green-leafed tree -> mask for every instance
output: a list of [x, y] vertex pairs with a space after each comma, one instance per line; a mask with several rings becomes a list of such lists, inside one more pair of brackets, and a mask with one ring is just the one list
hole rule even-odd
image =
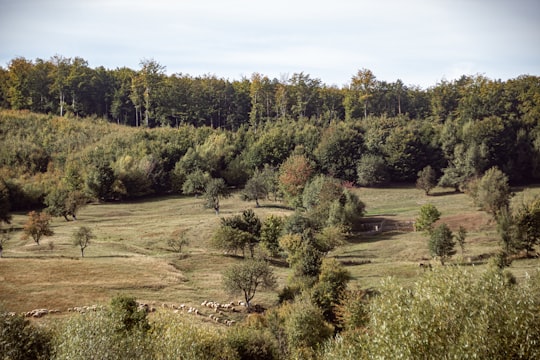
[[435, 170], [429, 165], [424, 168], [418, 173], [418, 177], [416, 183], [417, 188], [423, 190], [427, 196], [429, 193], [437, 184], [437, 179]]
[[420, 231], [431, 232], [433, 225], [436, 221], [440, 219], [441, 214], [439, 210], [435, 206], [431, 204], [424, 204], [420, 209], [420, 213], [418, 218], [416, 219], [415, 226], [416, 231]]
[[540, 198], [536, 198], [528, 203], [524, 203], [517, 211], [515, 217], [515, 227], [517, 240], [525, 250], [528, 256], [529, 252], [534, 250], [535, 245], [540, 244]]
[[267, 186], [267, 182], [265, 178], [261, 172], [255, 171], [254, 175], [248, 180], [246, 184], [242, 193], [242, 199], [246, 201], [256, 201], [256, 207], [260, 207], [259, 200], [267, 197], [269, 192]]
[[261, 246], [272, 256], [275, 257], [279, 256], [280, 249], [279, 244], [279, 239], [283, 231], [283, 226], [284, 222], [283, 218], [275, 215], [271, 215], [266, 218], [262, 224], [261, 230], [260, 241]]
[[206, 172], [201, 171], [203, 170], [197, 170], [191, 173], [186, 176], [185, 180], [182, 185], [182, 193], [189, 195], [194, 195], [198, 196], [204, 194], [206, 185], [210, 180], [210, 175]]
[[471, 194], [477, 206], [491, 215], [495, 217], [500, 210], [508, 207], [512, 193], [510, 189], [507, 176], [502, 171], [495, 167], [493, 167], [486, 171], [485, 173], [471, 189]]
[[442, 265], [444, 265], [445, 260], [449, 258], [456, 253], [455, 249], [455, 245], [454, 236], [452, 232], [447, 225], [443, 223], [431, 231], [430, 235], [429, 244], [429, 248], [430, 252], [433, 257], [438, 257]]
[[356, 179], [356, 165], [360, 159], [364, 149], [363, 136], [354, 125], [354, 123], [349, 124], [342, 122], [332, 123], [321, 135], [321, 139], [314, 153], [318, 163], [323, 173], [338, 179], [354, 182]]
[[46, 211], [48, 213], [52, 216], [63, 216], [67, 222], [69, 220], [68, 216], [72, 216], [75, 220], [79, 209], [86, 204], [87, 200], [86, 196], [82, 192], [75, 190], [70, 192], [67, 188], [57, 187], [52, 189], [46, 197], [44, 201], [47, 206]]
[[86, 179], [86, 186], [91, 195], [100, 200], [108, 200], [114, 197], [114, 186], [116, 178], [113, 170], [111, 166], [107, 164], [100, 164], [94, 168], [90, 169]]
[[321, 265], [321, 271], [319, 275], [318, 281], [311, 290], [311, 296], [313, 303], [317, 305], [322, 311], [326, 321], [334, 324], [337, 320], [337, 313], [336, 309], [343, 297], [348, 283], [351, 279], [351, 274], [340, 262], [333, 258], [325, 258]]
[[206, 200], [206, 207], [214, 209], [217, 215], [219, 215], [220, 207], [220, 199], [230, 197], [231, 193], [225, 182], [222, 178], [212, 178], [205, 184], [205, 189], [204, 196]]
[[254, 297], [258, 289], [273, 289], [276, 285], [276, 279], [272, 269], [266, 261], [261, 259], [247, 259], [230, 267], [223, 273], [223, 284], [225, 289], [232, 294], [242, 293], [248, 308], [251, 308], [251, 301]]
[[390, 180], [390, 176], [388, 172], [387, 166], [382, 156], [373, 154], [364, 154], [361, 158], [357, 166], [357, 181], [358, 185], [363, 186], [381, 186], [387, 184]]
[[522, 245], [519, 240], [517, 236], [516, 225], [516, 221], [514, 216], [509, 208], [502, 208], [497, 214], [496, 220], [497, 222], [497, 232], [499, 233], [502, 250], [505, 254], [513, 254], [521, 250], [522, 250]]
[[95, 236], [90, 228], [86, 226], [82, 226], [73, 232], [72, 236], [73, 244], [78, 247], [80, 248], [81, 253], [81, 257], [84, 257], [84, 252], [86, 248], [90, 245], [91, 241], [91, 240], [95, 238]]

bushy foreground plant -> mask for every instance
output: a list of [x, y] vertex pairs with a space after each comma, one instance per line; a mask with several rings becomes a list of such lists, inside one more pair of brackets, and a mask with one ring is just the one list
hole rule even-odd
[[323, 359], [356, 359], [360, 358], [401, 359], [460, 359], [467, 358], [490, 359], [531, 359], [540, 357], [540, 274], [536, 274], [522, 284], [513, 285], [499, 268], [491, 267], [480, 276], [458, 267], [446, 267], [429, 272], [410, 288], [403, 288], [397, 281], [390, 279], [383, 282], [380, 295], [373, 300], [369, 309], [369, 320], [365, 328], [349, 330], [328, 344]]
[[32, 325], [29, 320], [20, 315], [11, 314], [0, 309], [0, 359], [18, 360], [21, 359], [44, 360], [50, 358], [52, 333], [41, 326]]

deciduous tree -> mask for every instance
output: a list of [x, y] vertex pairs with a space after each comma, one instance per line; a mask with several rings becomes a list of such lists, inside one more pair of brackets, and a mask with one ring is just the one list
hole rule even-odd
[[90, 228], [86, 226], [82, 226], [73, 232], [72, 236], [73, 244], [78, 247], [80, 248], [81, 253], [81, 257], [84, 257], [84, 252], [86, 248], [90, 245], [91, 241], [91, 240], [95, 238], [95, 236]]
[[429, 165], [428, 165], [418, 173], [418, 178], [416, 184], [417, 188], [424, 190], [425, 194], [429, 196], [429, 192], [437, 185], [436, 171]]
[[32, 211], [28, 215], [28, 219], [23, 228], [23, 239], [27, 240], [30, 236], [36, 243], [38, 245], [42, 237], [47, 236], [52, 236], [54, 233], [50, 226], [50, 217], [47, 213]]
[[455, 245], [454, 236], [452, 232], [447, 225], [443, 223], [431, 231], [430, 235], [429, 246], [430, 252], [434, 257], [438, 257], [442, 265], [444, 265], [445, 260], [455, 254]]
[[205, 191], [204, 195], [207, 202], [206, 207], [215, 209], [216, 215], [219, 215], [220, 205], [220, 199], [230, 197], [231, 193], [227, 186], [222, 178], [212, 178], [205, 184]]
[[420, 212], [419, 216], [416, 220], [415, 225], [415, 229], [418, 231], [422, 231], [431, 232], [433, 224], [440, 219], [441, 214], [435, 206], [431, 204], [425, 204], [420, 208]]
[[302, 193], [305, 186], [309, 180], [313, 172], [313, 168], [309, 160], [304, 155], [292, 155], [280, 166], [279, 173], [279, 183], [281, 188], [288, 198], [291, 203], [295, 204], [299, 200], [298, 198]]
[[223, 275], [223, 284], [226, 290], [233, 294], [238, 293], [242, 293], [248, 307], [251, 307], [251, 301], [254, 297], [258, 289], [273, 289], [276, 285], [276, 279], [272, 269], [266, 261], [261, 259], [246, 259], [240, 263], [233, 265], [226, 270]]
[[471, 194], [477, 205], [483, 210], [495, 217], [500, 210], [508, 207], [512, 193], [510, 189], [507, 176], [502, 171], [495, 167], [493, 167], [486, 171], [485, 173], [476, 185]]

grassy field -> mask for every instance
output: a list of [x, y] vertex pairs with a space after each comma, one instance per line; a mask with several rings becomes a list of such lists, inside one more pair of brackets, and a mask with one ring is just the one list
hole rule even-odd
[[[5, 246], [4, 258], [0, 259], [0, 304], [9, 311], [27, 311], [38, 308], [58, 309], [64, 313], [69, 307], [108, 302], [110, 298], [120, 293], [131, 295], [142, 301], [153, 302], [157, 305], [164, 303], [183, 303], [195, 305], [204, 300], [224, 302], [235, 299], [221, 289], [221, 272], [240, 258], [224, 255], [210, 247], [210, 239], [220, 220], [211, 210], [203, 208], [201, 198], [171, 196], [136, 202], [89, 205], [81, 210], [77, 221], [68, 222], [56, 217], [53, 223], [54, 236], [44, 238], [39, 246], [31, 241], [21, 241], [21, 232], [17, 231]], [[389, 276], [397, 277], [405, 284], [412, 282], [424, 272], [417, 263], [430, 262], [437, 267], [437, 262], [430, 261], [426, 236], [407, 227], [418, 215], [418, 210], [424, 203], [432, 203], [442, 212], [442, 218], [454, 231], [461, 225], [467, 229], [468, 235], [464, 255], [459, 252], [450, 263], [465, 263], [480, 269], [485, 266], [486, 258], [498, 251], [498, 241], [494, 223], [488, 215], [476, 209], [467, 195], [448, 193], [436, 188], [433, 196], [425, 196], [423, 192], [409, 187], [397, 187], [388, 189], [357, 189], [358, 194], [367, 207], [366, 223], [383, 225], [380, 232], [354, 233], [344, 245], [330, 254], [344, 263], [352, 274], [351, 288], [376, 287], [382, 278]], [[270, 214], [285, 215], [292, 213], [277, 203], [263, 203], [259, 209], [234, 197], [223, 201], [220, 217], [235, 214], [252, 207], [262, 220]], [[86, 250], [84, 258], [80, 258], [80, 250], [71, 244], [70, 237], [75, 228], [88, 225], [97, 237]], [[179, 228], [187, 229], [189, 244], [181, 255], [169, 251], [166, 242], [169, 235]], [[511, 268], [519, 279], [540, 266], [540, 259], [515, 260]], [[276, 293], [261, 291], [255, 298], [255, 302], [268, 307], [276, 303]], [[290, 273], [288, 267], [274, 267], [281, 287]], [[15, 214], [13, 224], [20, 229], [27, 218], [24, 214]], [[536, 188], [516, 196], [514, 200], [540, 192]]]

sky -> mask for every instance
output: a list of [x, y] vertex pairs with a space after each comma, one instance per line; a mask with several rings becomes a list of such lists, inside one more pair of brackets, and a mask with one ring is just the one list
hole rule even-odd
[[166, 67], [167, 74], [180, 73], [196, 76], [210, 74], [231, 80], [249, 77], [255, 72], [282, 80], [301, 72], [328, 85], [345, 86], [360, 69], [370, 69], [379, 80], [391, 82], [401, 79], [405, 84], [428, 88], [443, 80], [453, 80], [463, 75], [483, 75], [493, 79], [507, 80], [523, 74], [540, 76], [540, 0], [302, 0], [28, 0], [0, 0], [0, 66], [6, 68], [11, 60], [17, 57], [48, 59], [55, 55], [84, 58], [92, 68], [100, 66], [111, 69], [122, 67], [140, 69], [140, 61], [152, 59]]

